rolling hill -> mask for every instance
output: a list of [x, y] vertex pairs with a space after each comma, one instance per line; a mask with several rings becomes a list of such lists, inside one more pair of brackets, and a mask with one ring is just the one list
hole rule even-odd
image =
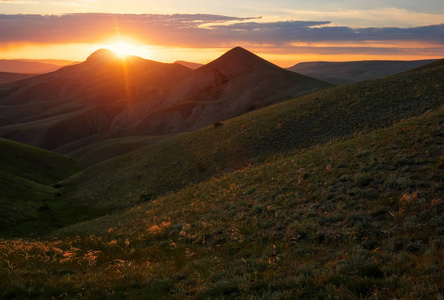
[[437, 60], [419, 60], [415, 61], [363, 61], [341, 62], [308, 62], [300, 63], [287, 69], [295, 72], [336, 84], [342, 84], [368, 80], [381, 78], [396, 74], [428, 64]]
[[76, 176], [63, 182], [64, 192], [61, 198], [65, 202], [63, 207], [54, 208], [53, 214], [58, 216], [68, 224], [79, 220], [85, 220], [151, 200], [163, 194], [183, 188], [190, 184], [204, 181], [227, 172], [244, 168], [250, 164], [261, 163], [274, 156], [327, 143], [331, 141], [389, 126], [404, 119], [420, 115], [430, 110], [434, 110], [443, 105], [444, 90], [441, 85], [444, 75], [444, 60], [427, 67], [409, 73], [382, 79], [333, 88], [291, 100], [195, 131], [166, 138], [140, 150], [92, 166]]
[[0, 234], [4, 235], [10, 232], [17, 234], [16, 228], [13, 227], [18, 223], [23, 225], [21, 234], [36, 232], [44, 232], [45, 228], [40, 227], [43, 224], [39, 223], [40, 228], [34, 228], [33, 219], [43, 220], [41, 214], [43, 214], [47, 208], [47, 203], [55, 201], [55, 195], [60, 192], [55, 184], [60, 181], [69, 177], [83, 168], [81, 164], [61, 155], [33, 147], [2, 139], [0, 139], [0, 181], [1, 185], [0, 208]]
[[[0, 240], [0, 277], [0, 296], [4, 298], [51, 298], [62, 294], [68, 298], [149, 299], [273, 298], [280, 299], [315, 299], [344, 298], [349, 299], [400, 298], [431, 299], [444, 294], [443, 261], [443, 173], [444, 121], [443, 98], [441, 93], [441, 104], [417, 116], [394, 123], [385, 128], [291, 153], [215, 177], [118, 213], [63, 229], [47, 240]], [[420, 73], [412, 79], [427, 78], [438, 73]], [[284, 108], [286, 103], [264, 109], [261, 113], [277, 107]], [[223, 126], [229, 127], [242, 116]], [[127, 198], [133, 190], [128, 189]], [[274, 124], [281, 122], [277, 117]]]
[[[211, 63], [193, 71], [179, 64], [165, 64], [133, 57], [122, 60], [116, 57], [111, 51], [102, 49], [95, 52], [83, 63], [67, 67], [52, 73], [5, 85], [0, 87], [0, 136], [13, 140], [70, 155], [85, 152], [79, 149], [87, 146], [90, 151], [95, 142], [100, 149], [106, 141], [113, 139], [118, 143], [125, 137], [148, 136], [149, 141], [155, 137], [193, 130], [213, 123], [240, 115], [252, 110], [287, 100], [300, 95], [327, 88], [330, 84], [282, 69], [260, 58], [244, 49], [237, 47]], [[100, 155], [97, 160], [103, 159]]]

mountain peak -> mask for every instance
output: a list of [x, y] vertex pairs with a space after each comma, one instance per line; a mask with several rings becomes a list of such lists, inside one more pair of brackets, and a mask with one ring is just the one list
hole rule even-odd
[[208, 65], [216, 69], [220, 72], [225, 75], [234, 75], [239, 74], [255, 66], [263, 65], [269, 66], [278, 67], [267, 61], [261, 58], [255, 54], [243, 48], [238, 46], [230, 50], [217, 59], [210, 63]]
[[263, 60], [255, 54], [241, 47], [238, 46], [228, 51], [217, 60], [233, 60], [247, 62], [254, 62], [259, 60]]

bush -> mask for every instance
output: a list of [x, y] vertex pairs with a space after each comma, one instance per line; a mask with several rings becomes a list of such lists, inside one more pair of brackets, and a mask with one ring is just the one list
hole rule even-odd
[[356, 175], [354, 179], [356, 185], [360, 187], [363, 187], [369, 185], [372, 180], [372, 178], [367, 174], [358, 174], [360, 175]]

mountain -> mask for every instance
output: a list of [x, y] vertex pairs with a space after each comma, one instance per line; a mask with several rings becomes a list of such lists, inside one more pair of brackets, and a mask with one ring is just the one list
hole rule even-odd
[[32, 77], [33, 76], [35, 75], [30, 74], [9, 73], [4, 72], [0, 72], [0, 85], [2, 84], [20, 80]]
[[35, 231], [44, 232], [45, 228], [34, 228], [34, 219], [41, 220], [49, 216], [41, 216], [45, 214], [48, 203], [58, 201], [54, 198], [60, 190], [55, 184], [79, 171], [83, 168], [82, 164], [76, 162], [59, 154], [54, 153], [0, 138], [0, 185], [2, 190], [0, 200], [0, 233], [4, 235], [10, 232], [18, 233], [14, 226], [21, 223], [22, 229], [21, 234], [25, 234], [31, 231]]
[[[141, 150], [94, 165], [59, 184], [61, 189], [58, 203], [50, 203], [46, 209], [48, 215], [57, 218], [64, 213], [57, 225], [63, 226], [73, 220], [84, 221], [86, 215], [104, 216], [62, 228], [41, 239], [0, 239], [0, 298], [50, 299], [59, 297], [97, 299], [346, 299], [438, 299], [444, 291], [443, 260], [444, 205], [443, 201], [444, 135], [444, 60], [427, 67], [382, 79], [337, 87], [258, 110], [213, 126], [174, 136]], [[66, 196], [77, 191], [79, 197], [70, 204]]]
[[[212, 62], [188, 74], [175, 84], [172, 88], [160, 102], [141, 102], [133, 107], [128, 108], [126, 119], [118, 118], [117, 124], [126, 124], [131, 131], [140, 132], [145, 135], [160, 135], [192, 130], [246, 113], [250, 111], [329, 87], [327, 83], [287, 71], [267, 61], [240, 47], [236, 47]], [[138, 121], [133, 123], [134, 115]]]
[[[282, 69], [260, 58], [247, 50], [238, 47], [228, 52], [218, 59], [196, 70], [191, 70], [179, 64], [165, 64], [136, 57], [129, 57], [124, 60], [117, 57], [109, 50], [101, 49], [92, 54], [85, 62], [72, 66], [65, 67], [57, 71], [0, 87], [0, 136], [46, 149], [82, 158], [86, 151], [96, 151], [106, 143], [106, 154], [97, 156], [96, 161], [113, 156], [109, 153], [115, 153], [112, 140], [120, 144], [125, 137], [134, 140], [133, 136], [147, 136], [147, 142], [135, 143], [127, 151], [145, 145], [154, 138], [191, 130], [243, 114], [256, 109], [332, 86], [330, 84]], [[119, 155], [126, 150], [120, 146]], [[97, 143], [96, 149], [90, 147]]]
[[59, 69], [63, 66], [69, 65], [75, 63], [71, 61], [55, 60], [31, 60], [27, 59], [19, 60], [12, 60], [0, 59], [0, 72], [14, 73], [33, 74], [42, 74], [55, 71], [55, 70]]
[[203, 66], [203, 64], [196, 63], [184, 61], [179, 60], [174, 62], [175, 63], [177, 63], [194, 70]]
[[125, 61], [115, 56], [110, 50], [101, 49], [92, 54], [85, 62], [76, 65], [65, 67], [55, 72], [38, 76], [21, 81], [2, 85], [0, 89], [0, 135], [6, 138], [51, 150], [71, 142], [97, 134], [111, 131], [110, 127], [114, 118], [128, 107], [140, 101], [165, 93], [169, 84], [191, 70], [177, 64], [165, 64], [136, 57], [128, 57]]
[[437, 60], [418, 60], [416, 61], [362, 61], [340, 62], [306, 62], [297, 64], [294, 66], [287, 69], [289, 70], [336, 84], [342, 84], [381, 78], [406, 71], [427, 64]]

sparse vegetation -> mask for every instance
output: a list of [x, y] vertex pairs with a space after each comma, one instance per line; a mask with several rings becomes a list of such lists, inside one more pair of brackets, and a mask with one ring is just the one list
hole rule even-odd
[[[444, 297], [444, 226], [443, 179], [444, 115], [442, 82], [443, 68], [436, 67], [393, 78], [334, 89], [275, 106], [227, 121], [216, 131], [211, 127], [174, 137], [137, 152], [96, 165], [62, 182], [56, 179], [43, 182], [50, 192], [62, 193], [54, 201], [41, 202], [36, 211], [54, 217], [46, 237], [0, 240], [0, 298], [9, 299], [160, 299], [424, 299], [440, 299]], [[37, 218], [34, 226], [48, 224]], [[407, 89], [395, 92], [388, 87]]]
[[[444, 145], [444, 141], [431, 134], [432, 130], [444, 131], [444, 108], [386, 129], [298, 152], [191, 186], [123, 212], [66, 228], [57, 233], [58, 240], [5, 240], [0, 242], [0, 273], [5, 278], [0, 284], [3, 298], [25, 297], [110, 298], [154, 299], [158, 297], [207, 299], [212, 298], [342, 298], [423, 299], [438, 298], [444, 296], [443, 253], [442, 233], [444, 229], [442, 194], [442, 169], [436, 167]], [[405, 159], [404, 168], [398, 169], [394, 162]], [[359, 154], [359, 149], [368, 149], [365, 159]], [[393, 177], [406, 185], [392, 185]]]

